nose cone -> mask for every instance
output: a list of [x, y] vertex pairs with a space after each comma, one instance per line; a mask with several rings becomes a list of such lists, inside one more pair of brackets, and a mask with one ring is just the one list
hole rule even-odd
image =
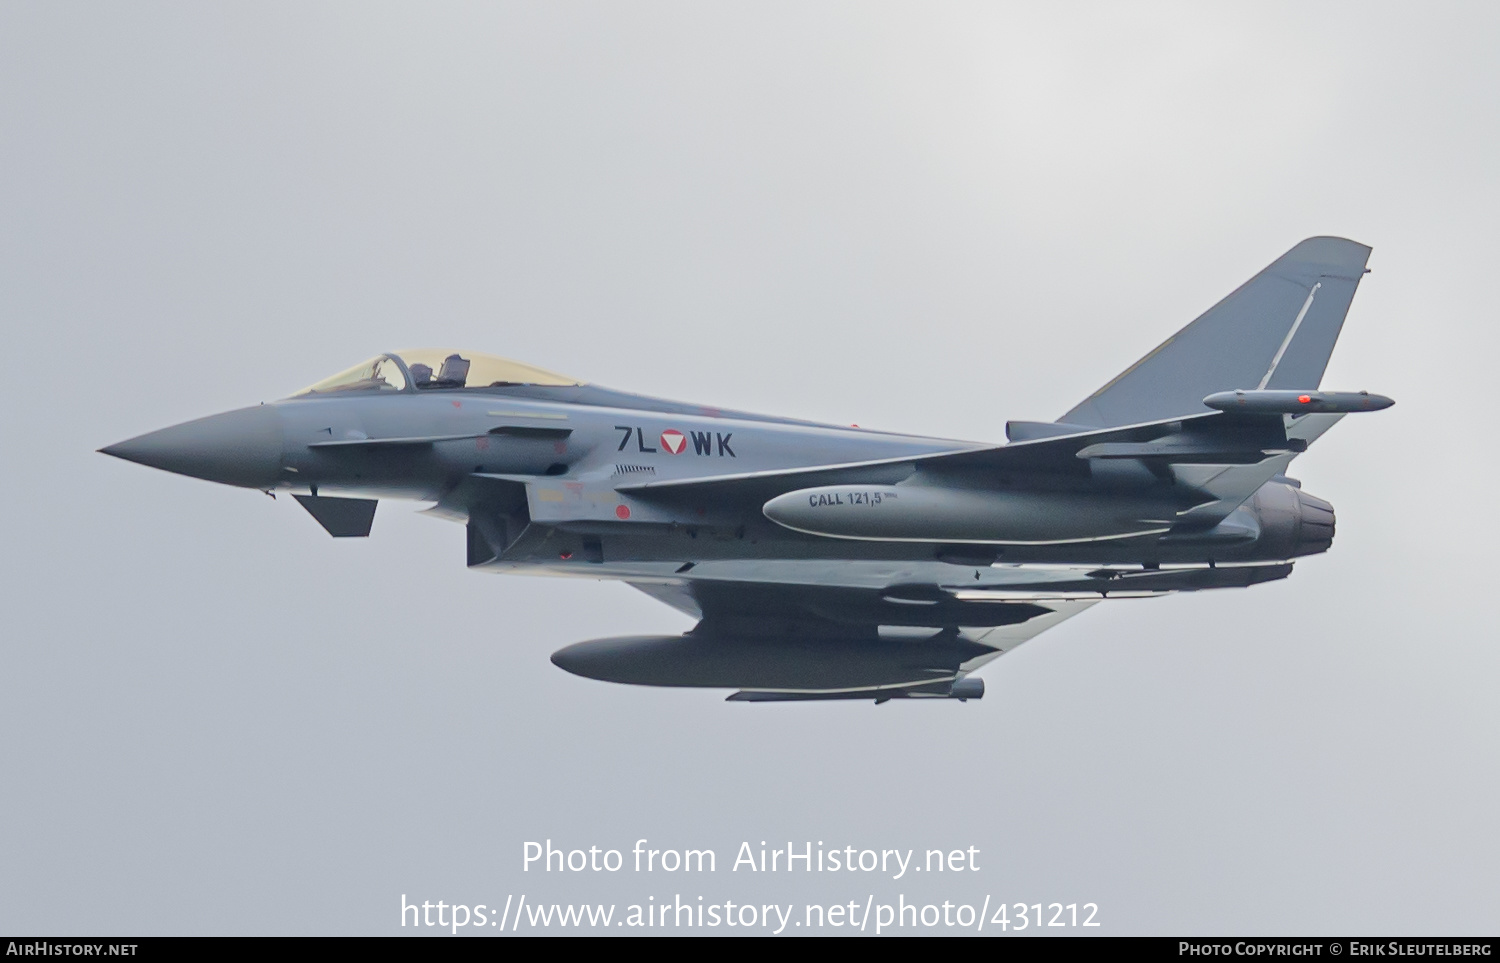
[[221, 413], [152, 432], [100, 449], [102, 453], [166, 471], [230, 485], [255, 488], [269, 488], [277, 483], [280, 476], [283, 436], [280, 417], [274, 407], [263, 405]]

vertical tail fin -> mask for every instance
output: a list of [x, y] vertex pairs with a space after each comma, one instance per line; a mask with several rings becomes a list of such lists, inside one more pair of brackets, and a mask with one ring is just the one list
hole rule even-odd
[[1154, 350], [1064, 415], [1060, 422], [1100, 427], [1111, 427], [1207, 411], [1201, 400], [1211, 392], [1241, 388], [1317, 389], [1372, 249], [1346, 238], [1316, 237], [1304, 240]]

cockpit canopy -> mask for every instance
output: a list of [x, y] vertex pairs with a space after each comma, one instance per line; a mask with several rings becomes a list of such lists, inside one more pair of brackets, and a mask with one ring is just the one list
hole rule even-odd
[[437, 349], [414, 349], [378, 356], [297, 392], [292, 396], [359, 391], [419, 391], [423, 390], [498, 387], [509, 385], [575, 386], [584, 383], [579, 380], [509, 359], [484, 354]]

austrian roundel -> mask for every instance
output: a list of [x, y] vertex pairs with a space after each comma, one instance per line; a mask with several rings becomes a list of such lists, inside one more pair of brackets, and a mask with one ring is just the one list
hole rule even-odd
[[680, 454], [685, 450], [686, 438], [680, 431], [669, 429], [661, 433], [660, 440], [663, 447], [666, 451], [674, 455]]

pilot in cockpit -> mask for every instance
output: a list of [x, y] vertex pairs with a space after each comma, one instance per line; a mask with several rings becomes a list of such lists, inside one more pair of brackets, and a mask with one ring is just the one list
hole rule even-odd
[[333, 392], [375, 390], [387, 391], [485, 388], [513, 385], [576, 386], [583, 383], [578, 380], [506, 359], [482, 354], [462, 354], [446, 349], [420, 349], [381, 355], [318, 382], [298, 394], [319, 394]]

